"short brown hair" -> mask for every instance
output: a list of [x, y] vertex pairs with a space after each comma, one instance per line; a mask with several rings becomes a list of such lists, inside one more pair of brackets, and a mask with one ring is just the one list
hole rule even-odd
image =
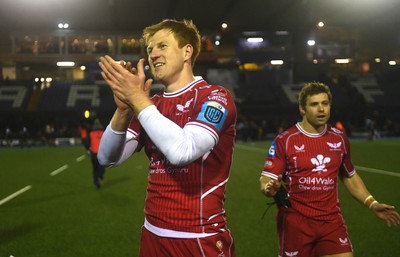
[[145, 41], [146, 47], [148, 44], [148, 40], [156, 33], [161, 30], [166, 29], [171, 31], [178, 42], [178, 47], [183, 47], [187, 44], [192, 45], [193, 49], [193, 54], [191, 58], [192, 67], [193, 66], [200, 52], [201, 46], [201, 37], [199, 32], [192, 20], [185, 20], [179, 21], [172, 19], [167, 19], [156, 24], [146, 27], [143, 31], [143, 37]]
[[319, 82], [307, 82], [309, 83], [305, 83], [302, 89], [299, 94], [298, 98], [299, 104], [303, 109], [305, 109], [308, 96], [309, 97], [318, 94], [322, 93], [326, 93], [328, 95], [329, 101], [331, 104], [332, 98], [331, 92], [328, 86], [323, 83]]

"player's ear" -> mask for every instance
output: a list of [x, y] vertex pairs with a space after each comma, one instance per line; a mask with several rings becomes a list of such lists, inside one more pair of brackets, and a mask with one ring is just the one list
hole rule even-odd
[[306, 115], [305, 114], [305, 110], [301, 107], [303, 106], [299, 105], [299, 111], [302, 116]]
[[193, 52], [193, 46], [191, 44], [187, 44], [185, 47], [185, 60], [190, 60], [192, 56]]

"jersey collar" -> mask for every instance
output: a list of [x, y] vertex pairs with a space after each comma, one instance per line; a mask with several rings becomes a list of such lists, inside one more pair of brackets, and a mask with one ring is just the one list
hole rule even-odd
[[310, 133], [306, 131], [301, 127], [300, 122], [297, 122], [296, 125], [297, 129], [303, 134], [309, 137], [319, 137], [325, 134], [327, 130], [327, 125], [325, 125], [324, 130], [322, 132], [318, 133]]
[[191, 82], [187, 85], [179, 90], [174, 92], [165, 92], [163, 93], [164, 97], [175, 97], [184, 93], [188, 91], [192, 88], [199, 83], [203, 82], [204, 81], [202, 77], [200, 76], [194, 76], [195, 80]]

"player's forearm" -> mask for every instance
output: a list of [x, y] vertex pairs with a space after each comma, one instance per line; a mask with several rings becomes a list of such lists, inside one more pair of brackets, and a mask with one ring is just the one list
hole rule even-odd
[[354, 198], [359, 201], [359, 202], [364, 203], [365, 200], [370, 194], [360, 176], [356, 173], [352, 177], [348, 178], [344, 178], [343, 181], [344, 184], [347, 189], [352, 196]]
[[116, 110], [112, 118], [111, 123], [111, 127], [113, 131], [122, 132], [126, 132], [127, 129], [131, 121], [133, 116], [134, 116], [134, 112], [130, 109], [129, 108], [124, 110], [118, 109]]
[[138, 141], [132, 136], [127, 136], [127, 132], [117, 132], [112, 130], [110, 125], [108, 125], [101, 139], [97, 156], [99, 162], [102, 166], [111, 167], [116, 166], [123, 162], [130, 156], [134, 153], [138, 145]]

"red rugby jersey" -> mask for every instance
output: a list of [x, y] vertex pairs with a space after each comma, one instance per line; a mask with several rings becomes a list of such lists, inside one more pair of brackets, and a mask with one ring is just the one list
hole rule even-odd
[[127, 130], [143, 145], [150, 162], [149, 166], [148, 185], [145, 207], [146, 220], [153, 225], [161, 228], [179, 231], [197, 233], [212, 233], [226, 229], [224, 203], [226, 186], [229, 177], [236, 132], [235, 126], [236, 122], [236, 110], [233, 98], [227, 89], [219, 86], [211, 85], [201, 78], [196, 80], [177, 92], [169, 93], [165, 92], [153, 96], [152, 100], [160, 112], [166, 117], [182, 127], [191, 125], [201, 127], [209, 131], [217, 142], [211, 152], [191, 163], [181, 167], [173, 166], [156, 147], [141, 127], [139, 122], [135, 117]]
[[262, 175], [275, 179], [282, 173], [292, 207], [305, 216], [314, 218], [318, 220], [334, 220], [340, 218], [340, 205], [338, 197], [338, 176], [351, 177], [355, 172], [350, 156], [350, 148], [349, 141], [346, 135], [339, 130], [327, 125], [322, 133], [316, 134], [312, 134], [307, 132], [302, 129], [299, 123], [298, 123], [276, 137], [271, 146], [267, 155]]

